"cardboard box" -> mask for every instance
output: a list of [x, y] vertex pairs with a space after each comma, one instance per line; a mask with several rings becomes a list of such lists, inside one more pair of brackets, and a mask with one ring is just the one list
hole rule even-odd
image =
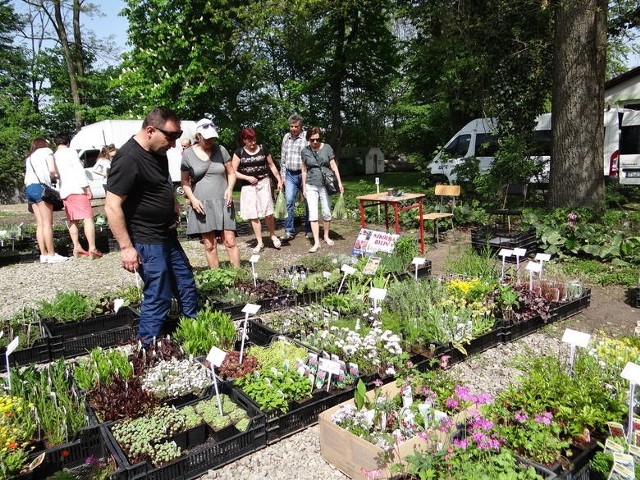
[[[393, 458], [386, 462], [383, 449], [363, 439], [340, 427], [331, 421], [331, 416], [344, 405], [353, 404], [354, 400], [349, 400], [320, 414], [319, 419], [321, 454], [325, 460], [342, 471], [346, 475], [353, 479], [366, 480], [365, 472], [376, 470], [382, 470], [377, 478], [390, 478], [389, 467], [395, 463], [399, 463], [405, 457], [417, 451], [440, 449], [448, 447], [451, 432], [435, 432], [430, 436], [434, 438], [433, 442], [426, 441], [418, 437], [411, 438], [395, 447]], [[393, 383], [381, 387], [382, 394], [391, 398], [399, 393], [400, 389]], [[371, 390], [366, 396], [373, 398], [375, 393]]]

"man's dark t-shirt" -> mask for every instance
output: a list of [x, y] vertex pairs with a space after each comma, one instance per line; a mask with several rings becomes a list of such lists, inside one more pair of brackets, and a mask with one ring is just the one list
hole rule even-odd
[[158, 244], [174, 237], [175, 231], [171, 228], [175, 222], [173, 185], [169, 175], [168, 160], [166, 155], [153, 154], [144, 149], [132, 138], [121, 147], [112, 161], [110, 174], [107, 180], [107, 191], [127, 197], [122, 206], [131, 240], [136, 243]]

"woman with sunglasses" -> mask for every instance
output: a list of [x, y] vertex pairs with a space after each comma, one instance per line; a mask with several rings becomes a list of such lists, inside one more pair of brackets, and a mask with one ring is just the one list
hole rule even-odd
[[320, 202], [322, 210], [324, 242], [331, 247], [335, 243], [330, 238], [331, 202], [324, 186], [320, 167], [326, 167], [331, 169], [337, 178], [340, 192], [344, 193], [344, 189], [336, 162], [332, 146], [321, 142], [322, 133], [319, 127], [315, 126], [307, 131], [306, 138], [309, 143], [302, 151], [302, 176], [303, 194], [307, 201], [309, 214], [309, 221], [313, 235], [314, 243], [309, 252], [314, 253], [320, 248], [318, 202]]
[[187, 217], [187, 234], [201, 234], [209, 268], [218, 268], [217, 237], [222, 236], [231, 266], [240, 268], [239, 251], [235, 240], [236, 230], [235, 211], [232, 194], [236, 179], [230, 156], [225, 148], [217, 144], [218, 133], [210, 120], [203, 119], [197, 122], [195, 138], [197, 143], [183, 151], [181, 167], [181, 184], [184, 190], [184, 195], [190, 202], [191, 207]]

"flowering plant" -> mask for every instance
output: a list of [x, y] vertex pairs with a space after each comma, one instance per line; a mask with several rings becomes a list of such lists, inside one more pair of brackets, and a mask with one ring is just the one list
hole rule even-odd
[[559, 453], [570, 446], [570, 441], [560, 439], [561, 428], [554, 419], [552, 413], [548, 411], [530, 414], [521, 409], [514, 412], [509, 412], [504, 416], [500, 416], [497, 431], [503, 436], [506, 444], [518, 454], [545, 465], [552, 465], [556, 460]]
[[29, 434], [25, 435], [25, 431], [16, 419], [16, 415], [22, 412], [25, 408], [26, 402], [18, 397], [0, 396], [0, 478], [12, 478], [20, 469], [27, 459], [27, 453], [25, 449], [28, 444], [25, 440], [29, 439]]

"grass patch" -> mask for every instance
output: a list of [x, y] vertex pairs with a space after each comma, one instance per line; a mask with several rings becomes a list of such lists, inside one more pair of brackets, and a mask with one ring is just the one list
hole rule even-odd
[[632, 288], [638, 285], [638, 269], [637, 265], [615, 265], [597, 260], [587, 259], [571, 259], [553, 266], [568, 277], [576, 278], [584, 282], [591, 283], [603, 286], [618, 285], [629, 288]]

